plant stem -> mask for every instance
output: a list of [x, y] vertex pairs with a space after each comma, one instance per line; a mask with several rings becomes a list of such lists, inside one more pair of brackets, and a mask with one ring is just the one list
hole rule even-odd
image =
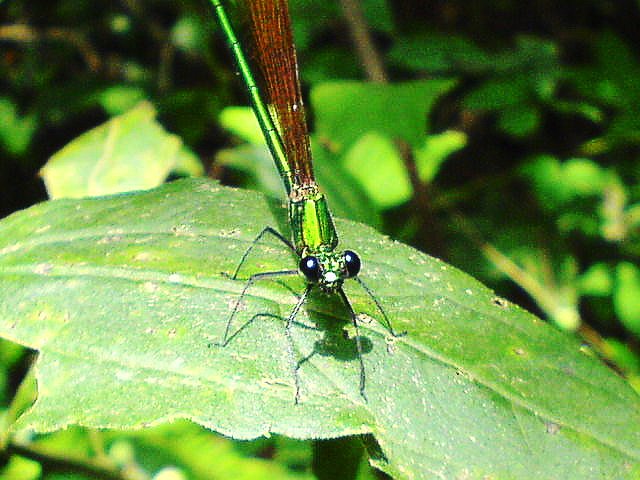
[[368, 79], [374, 82], [383, 83], [387, 83], [387, 77], [380, 54], [377, 50], [372, 39], [370, 31], [358, 0], [341, 0], [340, 2], [346, 19], [349, 26], [350, 33], [359, 58], [363, 66]]

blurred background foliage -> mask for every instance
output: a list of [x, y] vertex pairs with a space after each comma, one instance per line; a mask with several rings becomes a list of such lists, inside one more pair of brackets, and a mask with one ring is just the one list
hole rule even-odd
[[[596, 353], [640, 390], [640, 65], [639, 0], [493, 1], [381, 0], [290, 0], [318, 176], [337, 214], [360, 220], [468, 272], [508, 298], [568, 332], [581, 336]], [[260, 189], [273, 196], [282, 195], [279, 181], [249, 112], [228, 106], [248, 104], [206, 0], [41, 1], [0, 0], [0, 217], [43, 200], [55, 193], [56, 181], [78, 168], [69, 155], [92, 146], [84, 135], [63, 151], [72, 139], [110, 120], [150, 132], [149, 156], [162, 159], [160, 170], [131, 188], [142, 188], [173, 174], [207, 174], [226, 182]], [[278, 438], [234, 445], [185, 423], [133, 434], [70, 431], [39, 439], [27, 460], [15, 444], [5, 454], [0, 479], [75, 478], [212, 478], [211, 472], [222, 478], [293, 478], [372, 478], [357, 443], [311, 445]], [[5, 341], [0, 345], [0, 392], [6, 413], [30, 362], [30, 355]], [[345, 457], [340, 477], [322, 460], [331, 449]], [[93, 463], [68, 475], [73, 459], [89, 456]], [[95, 185], [83, 194], [110, 192]], [[104, 132], [96, 130], [86, 134], [98, 139]], [[137, 172], [156, 169], [139, 163]]]

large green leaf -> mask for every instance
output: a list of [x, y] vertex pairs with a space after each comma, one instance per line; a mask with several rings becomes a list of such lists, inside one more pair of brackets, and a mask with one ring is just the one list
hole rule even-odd
[[350, 81], [341, 81], [325, 82], [314, 87], [311, 92], [311, 102], [316, 121], [316, 134], [338, 151], [345, 151], [361, 136], [372, 131], [385, 135], [394, 140], [402, 140], [415, 147], [420, 147], [428, 128], [427, 115], [436, 101], [455, 86], [456, 81], [449, 79], [434, 79], [396, 84], [380, 84]]
[[[362, 276], [388, 312], [397, 329], [408, 329], [408, 336], [393, 341], [374, 319], [380, 316], [355, 281], [344, 286], [361, 318], [368, 402], [358, 392], [358, 368], [352, 340], [339, 334], [347, 316], [336, 300], [314, 295], [299, 315], [293, 333], [298, 357], [310, 357], [301, 365], [302, 403], [294, 405], [294, 386], [287, 358], [283, 319], [262, 316], [248, 325], [224, 348], [217, 346], [244, 282], [231, 280], [222, 272], [232, 272], [244, 250], [265, 225], [283, 227], [282, 208], [269, 204], [259, 195], [193, 179], [180, 181], [147, 192], [92, 199], [50, 201], [11, 216], [0, 223], [0, 335], [41, 352], [34, 366], [39, 398], [14, 427], [53, 431], [71, 424], [115, 428], [140, 427], [176, 418], [186, 418], [235, 438], [250, 438], [275, 432], [298, 438], [325, 438], [370, 431], [389, 461], [375, 460], [381, 468], [397, 478], [637, 478], [640, 466], [640, 402], [637, 394], [571, 338], [505, 301], [462, 272], [353, 222], [336, 221], [344, 245], [359, 251], [364, 260]], [[234, 327], [238, 328], [256, 311], [286, 317], [304, 283], [296, 278], [286, 282], [264, 281], [252, 287]], [[269, 240], [258, 246], [244, 273], [293, 267], [295, 260], [276, 242]]]

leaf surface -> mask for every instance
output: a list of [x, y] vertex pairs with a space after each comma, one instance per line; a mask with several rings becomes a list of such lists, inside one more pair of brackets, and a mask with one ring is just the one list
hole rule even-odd
[[[301, 367], [302, 402], [295, 406], [293, 379], [287, 358], [284, 322], [303, 287], [303, 280], [262, 281], [250, 289], [232, 329], [236, 330], [256, 313], [270, 313], [246, 325], [226, 348], [217, 346], [244, 282], [227, 278], [248, 246], [266, 224], [284, 230], [284, 211], [254, 193], [221, 187], [201, 179], [188, 179], [145, 192], [81, 200], [56, 200], [16, 213], [0, 223], [0, 335], [41, 352], [34, 367], [40, 393], [34, 405], [14, 426], [46, 432], [74, 424], [98, 428], [135, 428], [183, 417], [235, 438], [252, 438], [274, 432], [297, 438], [326, 438], [367, 432], [374, 435], [386, 457], [374, 460], [379, 467], [397, 478], [635, 478], [640, 464], [640, 401], [634, 390], [581, 348], [576, 340], [503, 300], [462, 272], [359, 224], [337, 220], [342, 245], [358, 251], [363, 259], [362, 277], [385, 308], [397, 330], [408, 330], [406, 338], [390, 340], [371, 301], [354, 281], [344, 286], [360, 317], [367, 378], [367, 404], [360, 395], [352, 330], [348, 339], [341, 332], [349, 320], [337, 300], [319, 294], [311, 298], [297, 318], [292, 332]], [[288, 250], [269, 238], [255, 248], [242, 274], [291, 268], [297, 263]]]

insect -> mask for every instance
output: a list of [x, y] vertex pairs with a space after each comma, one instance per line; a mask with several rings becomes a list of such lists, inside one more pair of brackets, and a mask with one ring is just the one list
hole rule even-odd
[[393, 337], [405, 335], [395, 331], [381, 304], [370, 289], [358, 276], [362, 262], [355, 252], [347, 249], [337, 250], [338, 236], [324, 195], [316, 182], [312, 167], [311, 150], [298, 74], [298, 69], [287, 0], [247, 0], [242, 2], [248, 10], [255, 47], [254, 57], [262, 76], [264, 96], [256, 81], [221, 0], [211, 0], [220, 24], [249, 94], [252, 106], [287, 193], [289, 222], [292, 234], [292, 242], [272, 227], [264, 228], [243, 255], [232, 277], [237, 280], [238, 272], [257, 243], [267, 234], [272, 235], [297, 254], [300, 262], [297, 269], [257, 273], [249, 277], [227, 322], [221, 346], [229, 344], [231, 326], [241, 302], [251, 285], [260, 280], [303, 274], [307, 285], [287, 319], [285, 329], [288, 345], [288, 352], [295, 382], [295, 403], [300, 401], [299, 363], [295, 359], [291, 329], [295, 318], [312, 290], [318, 288], [325, 293], [338, 295], [348, 310], [355, 330], [355, 341], [360, 370], [360, 394], [366, 402], [365, 383], [366, 379], [362, 345], [356, 313], [343, 289], [345, 279], [355, 279], [374, 302], [382, 316], [382, 323]]

